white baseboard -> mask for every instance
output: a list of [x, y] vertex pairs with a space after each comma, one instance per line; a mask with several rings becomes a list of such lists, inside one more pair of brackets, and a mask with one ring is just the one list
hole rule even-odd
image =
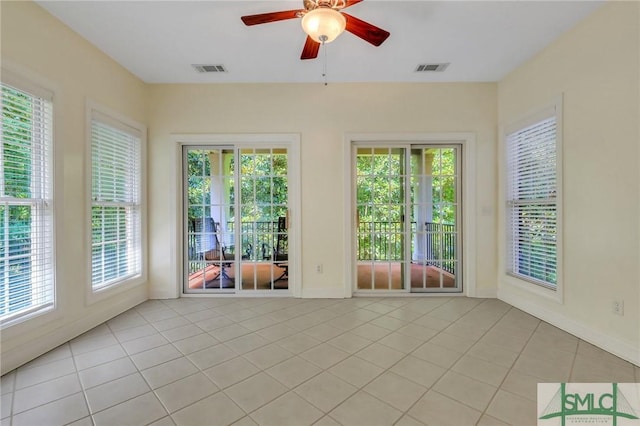
[[0, 367], [0, 374], [4, 374], [26, 363], [95, 327], [129, 309], [145, 301], [146, 297], [134, 300], [127, 300], [118, 304], [108, 306], [108, 308], [81, 318], [57, 329], [52, 332], [28, 341], [9, 350], [2, 352], [2, 361]]
[[151, 289], [149, 295], [149, 299], [173, 299], [177, 298], [181, 296], [174, 291], [168, 291]]
[[345, 298], [344, 291], [343, 287], [331, 288], [302, 288], [302, 298]]
[[611, 353], [636, 365], [640, 366], [640, 351], [637, 346], [631, 343], [618, 339], [600, 331], [594, 330], [575, 320], [560, 313], [548, 310], [534, 303], [518, 297], [507, 291], [502, 290], [498, 290], [497, 298], [548, 323], [604, 350]]
[[475, 293], [473, 296], [469, 296], [469, 297], [480, 298], [496, 298], [498, 297], [498, 293], [497, 288], [478, 289], [476, 286]]

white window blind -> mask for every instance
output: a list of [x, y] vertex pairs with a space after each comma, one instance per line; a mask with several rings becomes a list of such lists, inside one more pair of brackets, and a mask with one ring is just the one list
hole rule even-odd
[[139, 131], [118, 122], [104, 115], [94, 111], [92, 115], [91, 128], [92, 212], [91, 222], [92, 242], [92, 289], [98, 290], [127, 281], [140, 275], [142, 270], [141, 211], [141, 136]]
[[0, 275], [2, 282], [0, 289], [0, 320], [3, 325], [8, 325], [54, 306], [55, 299], [54, 276], [53, 191], [52, 110], [52, 96], [35, 95], [3, 82], [0, 86], [2, 113], [1, 117], [0, 176]]
[[557, 190], [558, 180], [557, 147], [557, 119], [555, 114], [509, 134], [506, 139], [507, 147], [507, 224], [508, 228], [507, 261], [508, 273], [552, 289], [557, 288], [557, 247], [558, 207]]

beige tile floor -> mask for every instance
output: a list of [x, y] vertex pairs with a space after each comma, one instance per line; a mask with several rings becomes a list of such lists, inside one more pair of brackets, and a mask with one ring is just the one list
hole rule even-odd
[[535, 425], [537, 382], [640, 382], [639, 368], [495, 299], [441, 298], [357, 298], [345, 300], [249, 298], [185, 299], [145, 302], [8, 374], [1, 378], [1, 425], [9, 425], [215, 425], [424, 425]]

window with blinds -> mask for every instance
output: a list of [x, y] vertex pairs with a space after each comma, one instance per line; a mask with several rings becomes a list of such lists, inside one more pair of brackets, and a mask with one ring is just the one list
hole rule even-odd
[[507, 273], [554, 290], [557, 288], [558, 250], [558, 180], [559, 172], [558, 155], [557, 118], [554, 111], [550, 116], [536, 120], [535, 122], [508, 134], [506, 138], [507, 152], [507, 212], [506, 219], [508, 228], [507, 257]]
[[0, 320], [3, 326], [8, 325], [54, 307], [55, 299], [54, 274], [53, 168], [52, 95], [41, 90], [34, 92], [0, 82], [2, 112], [0, 130], [2, 143], [0, 147], [0, 275], [2, 282], [0, 289]]
[[91, 261], [92, 290], [99, 290], [126, 282], [141, 275], [142, 269], [141, 204], [141, 132], [94, 110], [91, 121], [91, 174], [92, 178], [91, 235], [92, 256]]

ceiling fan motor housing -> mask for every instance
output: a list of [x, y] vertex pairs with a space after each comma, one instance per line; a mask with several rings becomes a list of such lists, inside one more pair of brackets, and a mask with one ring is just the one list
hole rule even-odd
[[309, 11], [303, 16], [301, 24], [305, 32], [315, 41], [319, 43], [328, 43], [336, 39], [344, 30], [346, 26], [346, 18], [339, 12], [333, 9], [326, 7], [319, 7], [319, 8]]
[[318, 8], [325, 7], [334, 9], [338, 10], [347, 6], [345, 0], [303, 0], [304, 8], [307, 12]]

